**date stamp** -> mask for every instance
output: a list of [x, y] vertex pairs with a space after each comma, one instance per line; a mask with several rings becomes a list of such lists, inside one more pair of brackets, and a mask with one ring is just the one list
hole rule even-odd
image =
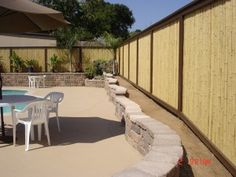
[[192, 158], [192, 156], [189, 160], [189, 165], [200, 165], [207, 166], [211, 164], [212, 163], [211, 159], [203, 158]]
[[[192, 157], [188, 159], [188, 165], [192, 165], [190, 166], [197, 165], [207, 166], [211, 165], [212, 161], [211, 159], [203, 158], [194, 158]], [[182, 166], [184, 162], [183, 159], [179, 159], [178, 164], [178, 165]]]

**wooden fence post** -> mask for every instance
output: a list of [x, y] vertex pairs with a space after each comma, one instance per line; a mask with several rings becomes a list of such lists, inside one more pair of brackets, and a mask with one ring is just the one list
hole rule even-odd
[[139, 36], [137, 39], [137, 52], [136, 50], [137, 54], [136, 52], [137, 59], [136, 64], [136, 84], [138, 85], [139, 69]]
[[122, 47], [122, 62], [123, 60], [122, 65], [122, 75], [124, 78], [124, 44]]
[[152, 95], [153, 89], [153, 29], [151, 32], [150, 48], [150, 92]]
[[128, 80], [130, 80], [130, 41], [128, 44]]
[[48, 72], [48, 52], [47, 48], [44, 49], [44, 55], [45, 53], [44, 57], [45, 67], [45, 72]]
[[83, 70], [83, 65], [82, 52], [82, 47], [79, 47], [79, 68], [78, 68], [81, 73]]
[[120, 51], [120, 47], [118, 48], [119, 52], [119, 59], [118, 57], [119, 62], [118, 60], [119, 66], [118, 64], [119, 68], [118, 66], [118, 72], [120, 76], [120, 66], [121, 68], [120, 63], [120, 59], [121, 55], [120, 57], [121, 52]]
[[178, 111], [181, 112], [182, 112], [182, 104], [183, 96], [182, 98], [183, 94], [183, 56], [184, 48], [183, 50], [184, 44], [184, 20], [182, 15], [179, 19], [179, 65], [178, 82]]
[[10, 59], [12, 55], [13, 51], [11, 47], [10, 49], [10, 57], [9, 55], [10, 63], [10, 72], [13, 72], [13, 69], [12, 64], [13, 64], [11, 59]]

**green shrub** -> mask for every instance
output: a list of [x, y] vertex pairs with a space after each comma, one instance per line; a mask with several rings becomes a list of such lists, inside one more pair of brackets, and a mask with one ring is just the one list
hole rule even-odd
[[51, 66], [51, 70], [52, 72], [56, 72], [59, 66], [59, 65], [62, 61], [63, 60], [56, 55], [54, 53], [53, 56], [49, 58], [50, 63], [49, 64], [50, 68]]
[[3, 60], [1, 55], [0, 58], [0, 72], [4, 72], [4, 69], [5, 71]]
[[106, 61], [106, 62], [104, 71], [108, 73], [112, 73], [113, 69], [113, 64], [114, 60], [113, 59]]
[[102, 80], [103, 76], [103, 72], [108, 72], [112, 73], [112, 64], [113, 60], [105, 61], [107, 60], [98, 59], [91, 62], [87, 61], [85, 65], [85, 69], [84, 71], [86, 75], [86, 77], [90, 79], [95, 78], [101, 78]]
[[26, 66], [28, 69], [28, 71], [33, 72], [38, 72], [42, 69], [41, 68], [39, 65], [38, 61], [34, 59], [30, 59], [25, 61]]
[[106, 62], [107, 61], [103, 60], [99, 59], [100, 60], [95, 60], [93, 63], [93, 64], [95, 71], [95, 75], [98, 76], [98, 75], [102, 75], [105, 70]]
[[92, 79], [93, 79], [96, 74], [94, 67], [92, 64], [88, 64], [84, 71], [87, 78]]
[[24, 71], [26, 67], [25, 66], [25, 62], [23, 61], [21, 57], [19, 57], [13, 50], [12, 56], [11, 54], [10, 59], [12, 63], [11, 67], [12, 66], [15, 72], [20, 72]]

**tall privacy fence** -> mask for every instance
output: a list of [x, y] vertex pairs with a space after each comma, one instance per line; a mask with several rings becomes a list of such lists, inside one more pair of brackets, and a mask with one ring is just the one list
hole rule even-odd
[[13, 68], [11, 63], [10, 56], [14, 53], [15, 53], [24, 60], [31, 60], [29, 59], [37, 60], [39, 67], [39, 71], [36, 72], [47, 72], [51, 71], [50, 60], [50, 58], [54, 55], [55, 55], [60, 58], [63, 58], [63, 62], [61, 63], [59, 68], [59, 72], [64, 72], [73, 71], [71, 72], [79, 71], [83, 71], [85, 67], [86, 64], [94, 60], [99, 60], [97, 59], [106, 60], [110, 60], [114, 58], [112, 51], [108, 48], [100, 47], [74, 47], [72, 50], [71, 55], [72, 60], [70, 60], [69, 54], [68, 50], [64, 49], [59, 49], [55, 47], [35, 47], [0, 47], [0, 61], [3, 66], [3, 71], [6, 72], [12, 72]]
[[236, 0], [197, 0], [157, 23], [148, 28], [141, 33], [127, 40], [118, 48], [116, 56], [119, 63], [119, 74], [167, 109], [181, 118], [200, 138], [228, 169], [232, 174], [236, 175], [236, 68]]

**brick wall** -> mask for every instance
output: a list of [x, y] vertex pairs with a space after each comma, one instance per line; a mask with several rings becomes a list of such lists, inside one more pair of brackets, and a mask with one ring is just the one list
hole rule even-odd
[[2, 73], [3, 86], [28, 86], [28, 75], [46, 75], [45, 83], [46, 87], [59, 86], [83, 86], [85, 81], [85, 74], [83, 73]]

